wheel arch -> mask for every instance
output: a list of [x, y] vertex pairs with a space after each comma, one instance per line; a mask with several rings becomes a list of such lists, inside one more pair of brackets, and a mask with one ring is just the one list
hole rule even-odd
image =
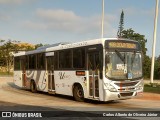
[[[35, 80], [33, 79], [31, 79], [30, 82], [30, 90], [34, 93], [36, 93], [38, 89], [37, 90], [37, 85]], [[31, 87], [35, 86], [34, 87], [34, 88]]]
[[31, 88], [31, 84], [33, 81], [36, 85], [36, 83], [34, 79], [30, 79], [30, 86]]
[[82, 84], [78, 82], [75, 82], [72, 86], [72, 97], [73, 95], [73, 91], [75, 86], [80, 85], [82, 87], [83, 93], [84, 91]]

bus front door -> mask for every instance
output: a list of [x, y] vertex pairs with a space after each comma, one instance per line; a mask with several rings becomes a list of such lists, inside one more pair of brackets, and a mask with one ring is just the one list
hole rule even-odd
[[54, 56], [48, 56], [47, 59], [47, 64], [48, 78], [48, 91], [55, 91], [55, 87], [54, 76]]
[[90, 52], [92, 53], [88, 53], [88, 63], [89, 77], [89, 96], [94, 98], [98, 98], [99, 96], [99, 52]]

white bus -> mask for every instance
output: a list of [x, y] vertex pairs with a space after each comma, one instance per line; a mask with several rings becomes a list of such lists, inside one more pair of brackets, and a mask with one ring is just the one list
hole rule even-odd
[[46, 47], [42, 47], [38, 49], [31, 51], [25, 52], [21, 52], [14, 55], [14, 83], [18, 86], [24, 88], [29, 89], [33, 92], [41, 91], [50, 93], [55, 94], [60, 94], [65, 95], [72, 96], [78, 101], [82, 101], [86, 98], [101, 101], [107, 101], [131, 98], [140, 95], [143, 91], [143, 85], [142, 62], [142, 53], [140, 45], [138, 42], [132, 40], [113, 38], [104, 38], [102, 39], [98, 39], [68, 44], [61, 43]]

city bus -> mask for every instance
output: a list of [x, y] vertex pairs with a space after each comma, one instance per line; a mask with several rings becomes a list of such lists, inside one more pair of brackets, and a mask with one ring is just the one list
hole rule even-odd
[[47, 92], [53, 94], [60, 94], [69, 96], [73, 96], [75, 100], [80, 101], [84, 101], [84, 99], [89, 99], [101, 101], [110, 101], [123, 99], [127, 99], [139, 96], [143, 93], [143, 84], [142, 61], [142, 52], [140, 44], [137, 41], [117, 38], [105, 38], [101, 39], [97, 39], [79, 42], [73, 43], [59, 43], [48, 46], [38, 48], [37, 50], [16, 53], [14, 56], [14, 84], [22, 88], [29, 89], [34, 93], [40, 91]]

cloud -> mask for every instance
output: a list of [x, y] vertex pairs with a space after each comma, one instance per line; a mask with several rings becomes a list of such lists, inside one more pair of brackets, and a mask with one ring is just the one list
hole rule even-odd
[[5, 14], [0, 12], [0, 21], [7, 21], [11, 19], [11, 17]]
[[46, 9], [39, 9], [37, 10], [36, 11], [36, 15], [41, 18], [49, 21], [62, 21], [66, 20], [68, 23], [68, 21], [75, 22], [73, 21], [78, 21], [82, 18], [78, 16], [72, 11], [67, 11], [60, 9], [54, 10], [50, 9], [44, 10]]
[[47, 25], [44, 24], [39, 22], [40, 23], [37, 22], [27, 21], [26, 20], [23, 24], [24, 27], [36, 30], [42, 29], [45, 30], [47, 29]]
[[12, 3], [16, 4], [19, 4], [23, 2], [25, 0], [0, 0], [0, 3], [3, 4], [14, 4]]
[[28, 2], [32, 2], [36, 0], [0, 0], [0, 4], [9, 4], [13, 5], [13, 4], [17, 5]]
[[[25, 28], [37, 30], [45, 30], [54, 31], [65, 32], [81, 34], [100, 34], [101, 30], [101, 15], [96, 15], [84, 17], [85, 16], [80, 16], [76, 14], [72, 11], [60, 9], [37, 9], [34, 14], [35, 16], [34, 20], [29, 20], [24, 22], [23, 25]], [[105, 15], [105, 28], [109, 31], [107, 32], [113, 35], [113, 32], [115, 32], [111, 24], [117, 20], [117, 17], [113, 15]]]

